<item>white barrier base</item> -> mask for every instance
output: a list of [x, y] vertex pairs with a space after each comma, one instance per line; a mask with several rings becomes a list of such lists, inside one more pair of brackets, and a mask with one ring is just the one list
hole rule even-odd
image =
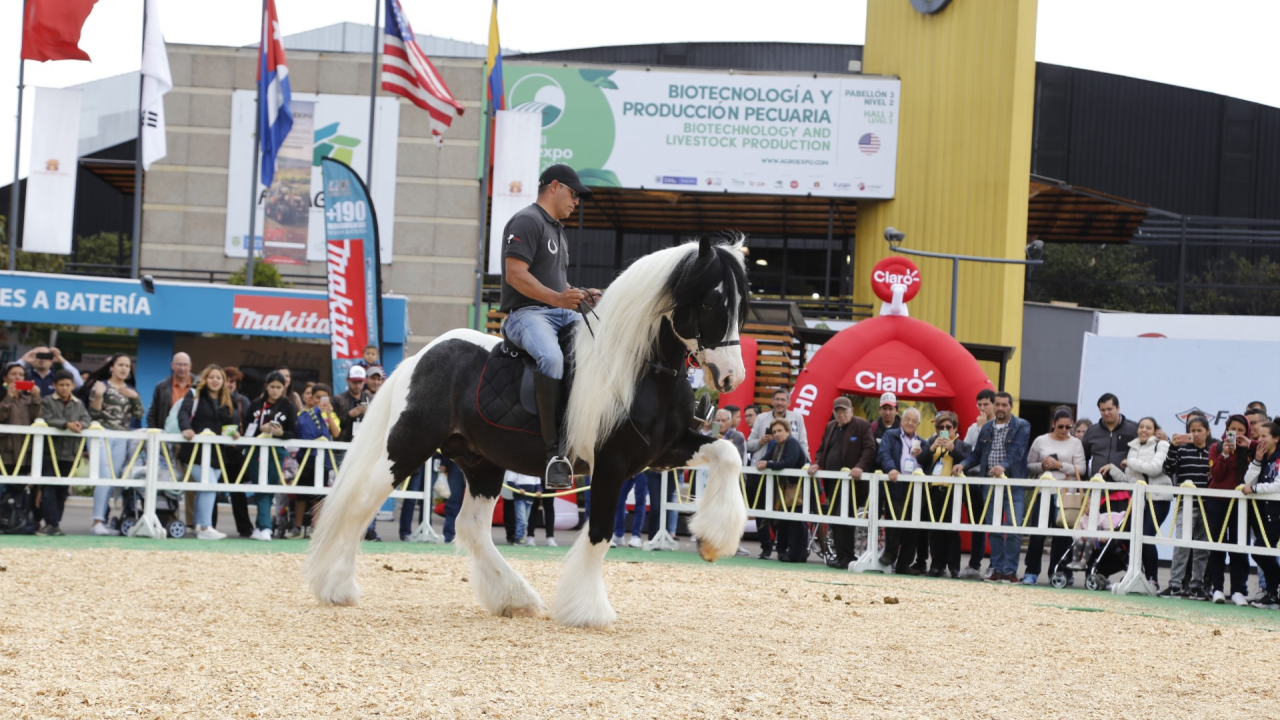
[[661, 550], [674, 551], [679, 550], [680, 546], [678, 541], [664, 528], [657, 533], [653, 539], [646, 541], [642, 544], [643, 551], [663, 551]]
[[861, 556], [854, 562], [850, 564], [849, 571], [855, 573], [877, 572], [888, 575], [894, 572], [892, 566], [883, 564], [879, 562], [879, 548], [871, 547]]
[[408, 538], [408, 542], [415, 542], [437, 544], [443, 544], [444, 540], [440, 535], [436, 533], [429, 522], [421, 522], [418, 527]]
[[1111, 592], [1119, 595], [1136, 594], [1153, 596], [1157, 595], [1157, 591], [1146, 578], [1141, 570], [1135, 571], [1130, 570], [1123, 579], [1111, 587]]
[[130, 537], [143, 537], [157, 539], [165, 539], [167, 536], [167, 531], [153, 512], [145, 512], [128, 531], [127, 535]]

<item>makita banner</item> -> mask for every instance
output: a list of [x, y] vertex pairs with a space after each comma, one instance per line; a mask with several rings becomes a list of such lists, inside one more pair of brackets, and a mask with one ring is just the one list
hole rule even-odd
[[366, 186], [349, 166], [331, 158], [324, 158], [322, 164], [324, 194], [329, 327], [335, 395], [345, 391], [348, 369], [360, 359], [366, 346], [379, 344], [379, 329], [377, 224]]

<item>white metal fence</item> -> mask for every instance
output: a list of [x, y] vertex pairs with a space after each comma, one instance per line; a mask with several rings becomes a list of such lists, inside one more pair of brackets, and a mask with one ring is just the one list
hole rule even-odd
[[[0, 483], [130, 488], [142, 491], [143, 511], [137, 522], [128, 531], [129, 536], [163, 538], [167, 533], [156, 514], [157, 496], [160, 491], [245, 493], [304, 496], [327, 496], [329, 492], [326, 458], [336, 470], [340, 454], [349, 448], [349, 443], [320, 440], [284, 440], [220, 436], [207, 431], [188, 440], [181, 435], [167, 434], [158, 429], [123, 431], [105, 430], [96, 425], [79, 433], [50, 428], [41, 421], [31, 426], [0, 426], [0, 434], [25, 436], [14, 467], [0, 466]], [[79, 444], [70, 468], [54, 461], [54, 438], [71, 438]], [[407, 491], [407, 479], [391, 496], [431, 502], [431, 479], [424, 478], [422, 491]], [[280, 453], [268, 451], [274, 448], [294, 449], [299, 467], [306, 469], [288, 479]], [[127, 440], [129, 460], [117, 475], [110, 440]], [[438, 543], [439, 539], [428, 522], [424, 522], [410, 540]], [[184, 446], [195, 446], [190, 464], [177, 461], [178, 450]], [[218, 483], [200, 482], [198, 478], [209, 478], [211, 469], [221, 471]], [[269, 483], [273, 466], [280, 484]], [[228, 457], [232, 451], [243, 454], [241, 458]], [[253, 462], [264, 455], [271, 459], [266, 462]], [[29, 471], [18, 474], [17, 470], [29, 467]]]
[[[1128, 571], [1112, 588], [1115, 593], [1155, 594], [1142, 572], [1142, 549], [1146, 545], [1244, 553], [1256, 556], [1280, 557], [1280, 537], [1269, 537], [1263, 519], [1265, 503], [1280, 502], [1280, 494], [1246, 495], [1237, 490], [1200, 489], [1190, 485], [1153, 488], [1157, 493], [1174, 495], [1168, 511], [1169, 531], [1145, 529], [1148, 514], [1154, 515], [1152, 485], [1105, 482], [1098, 476], [1089, 481], [1057, 481], [1047, 474], [1037, 479], [935, 477], [921, 474], [899, 476], [895, 482], [907, 486], [901, 500], [891, 502], [886, 499], [891, 482], [885, 473], [864, 473], [866, 500], [855, 508], [854, 482], [848, 472], [821, 471], [811, 477], [805, 470], [763, 471], [744, 466], [741, 482], [750, 517], [865, 528], [868, 539], [868, 549], [848, 568], [854, 572], [892, 572], [879, 562], [878, 536], [882, 528], [995, 533], [1127, 542], [1129, 550]], [[698, 506], [698, 481], [678, 486], [676, 502], [666, 501], [658, 518], [660, 531], [644, 548], [659, 551], [678, 547], [668, 530], [666, 511], [694, 513]], [[1209, 499], [1229, 502], [1223, 524], [1212, 528], [1204, 505]], [[1121, 513], [1121, 503], [1110, 501], [1110, 493], [1131, 493], [1121, 519], [1113, 525], [1108, 519]], [[1005, 511], [1018, 491], [1023, 493], [1022, 518]], [[1081, 510], [1073, 521], [1059, 511], [1072, 497]], [[931, 485], [945, 491], [944, 508], [936, 508], [928, 490]], [[673, 480], [670, 473], [663, 473], [660, 491], [664, 499]], [[760, 482], [755, 493], [747, 493], [746, 476], [759, 476]], [[1194, 523], [1201, 523], [1209, 540], [1194, 540]], [[1224, 542], [1229, 523], [1235, 523], [1237, 543]], [[790, 503], [779, 488], [797, 485]], [[837, 483], [829, 497], [824, 491], [824, 479]], [[1251, 531], [1257, 544], [1250, 544]]]

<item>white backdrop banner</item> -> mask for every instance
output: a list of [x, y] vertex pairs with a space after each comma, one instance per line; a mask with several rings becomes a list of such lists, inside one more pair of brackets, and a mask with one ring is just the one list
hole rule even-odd
[[543, 120], [542, 167], [561, 162], [573, 167], [588, 186], [855, 198], [892, 198], [894, 194], [902, 81], [889, 77], [791, 75], [732, 72], [657, 71], [504, 62], [507, 108], [540, 112]]
[[1101, 336], [1136, 337], [1161, 337], [1178, 339], [1225, 340], [1239, 340], [1248, 341], [1257, 338], [1280, 338], [1280, 318], [1263, 316], [1176, 315], [1169, 314], [1107, 313], [1095, 312], [1094, 317], [1094, 332]]
[[[371, 198], [376, 209], [381, 245], [381, 263], [390, 264], [393, 253], [397, 154], [399, 142], [399, 99], [380, 97], [376, 99], [372, 179], [365, 177], [369, 149], [369, 98], [365, 96], [293, 93], [295, 111], [312, 117], [312, 134], [306, 143], [305, 160], [282, 160], [271, 188], [262, 187], [257, 176], [252, 181], [256, 188], [255, 248], [261, 251], [265, 233], [286, 237], [287, 242], [305, 243], [306, 261], [326, 261], [326, 250], [321, 159], [332, 156], [354, 168], [371, 189]], [[256, 108], [256, 90], [236, 90], [233, 96], [224, 254], [229, 257], [246, 258], [250, 191]]]
[[1280, 357], [1280, 342], [1172, 339], [1144, 337], [1106, 337], [1087, 333], [1084, 339], [1079, 396], [1079, 415], [1098, 421], [1097, 399], [1108, 391], [1119, 397], [1122, 414], [1135, 421], [1145, 416], [1154, 417], [1163, 429], [1182, 431], [1187, 416], [1198, 409], [1210, 419], [1214, 436], [1221, 435], [1228, 415], [1243, 413], [1249, 402], [1260, 399], [1270, 407], [1280, 407], [1280, 384], [1266, 359]]
[[537, 112], [499, 111], [496, 118], [492, 196], [492, 212], [489, 236], [489, 254], [487, 273], [502, 274], [503, 229], [515, 213], [536, 201], [538, 180], [540, 173], [542, 114]]
[[35, 91], [29, 173], [24, 208], [22, 246], [23, 251], [69, 255], [72, 251], [74, 210], [77, 174], [81, 94], [79, 89], [57, 89], [38, 87]]

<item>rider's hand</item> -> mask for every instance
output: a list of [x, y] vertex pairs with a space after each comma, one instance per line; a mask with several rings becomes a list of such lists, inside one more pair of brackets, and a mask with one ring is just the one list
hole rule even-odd
[[586, 288], [587, 295], [586, 300], [589, 305], [594, 307], [596, 305], [603, 294], [601, 290], [594, 288]]
[[557, 294], [551, 304], [558, 308], [576, 310], [586, 297], [586, 293], [577, 288], [569, 287]]

